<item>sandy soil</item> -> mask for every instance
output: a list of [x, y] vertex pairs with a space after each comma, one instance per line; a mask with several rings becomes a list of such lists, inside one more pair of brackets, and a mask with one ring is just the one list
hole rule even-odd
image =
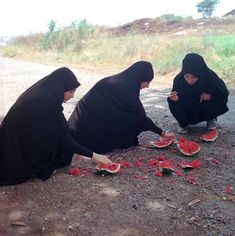
[[[94, 168], [95, 164], [75, 157], [71, 165], [58, 171], [46, 182], [35, 179], [17, 186], [0, 187], [0, 236], [25, 235], [48, 235], [52, 236], [71, 235], [111, 236], [174, 235], [235, 235], [235, 161], [234, 154], [235, 136], [234, 119], [235, 109], [234, 94], [229, 97], [229, 105], [230, 111], [218, 119], [219, 137], [214, 143], [204, 143], [199, 140], [199, 135], [206, 130], [203, 123], [191, 129], [189, 134], [184, 136], [201, 144], [201, 151], [197, 156], [188, 158], [179, 153], [175, 144], [165, 149], [152, 149], [146, 146], [150, 140], [157, 140], [157, 136], [150, 132], [144, 132], [139, 136], [140, 146], [124, 150], [117, 150], [109, 154], [112, 160], [129, 162], [131, 166], [122, 167], [122, 172], [117, 174], [104, 177], [96, 174]], [[4, 116], [17, 97], [29, 86], [52, 71], [55, 67], [34, 64], [0, 58], [0, 120]], [[177, 124], [169, 112], [166, 101], [166, 97], [169, 91], [169, 84], [163, 86], [160, 82], [158, 87], [154, 86], [142, 93], [141, 97], [148, 115], [156, 121], [164, 128], [176, 132]], [[70, 114], [76, 102], [102, 75], [96, 75], [79, 71], [75, 71], [83, 85], [77, 92], [75, 99], [64, 106], [66, 118]], [[150, 161], [158, 158], [163, 155], [166, 159], [171, 159], [177, 169], [174, 173], [160, 177], [156, 175], [157, 167], [149, 165]], [[185, 171], [178, 165], [183, 160], [199, 160], [202, 164], [201, 168]], [[73, 167], [81, 169], [81, 174], [77, 176], [69, 175], [68, 171]]]

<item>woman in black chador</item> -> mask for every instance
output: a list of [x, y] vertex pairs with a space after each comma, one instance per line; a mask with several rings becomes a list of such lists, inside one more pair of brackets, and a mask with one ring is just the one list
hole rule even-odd
[[62, 103], [67, 101], [74, 96], [75, 89], [80, 85], [72, 71], [67, 68], [61, 68], [56, 70], [49, 75], [37, 82], [22, 94], [11, 108], [3, 120], [0, 127], [0, 185], [12, 185], [21, 183], [33, 177], [36, 177], [45, 180], [49, 178], [56, 169], [70, 164], [73, 154], [76, 153], [90, 157], [98, 162], [111, 162], [107, 157], [94, 153], [90, 150], [79, 145], [71, 137], [67, 122], [63, 114], [63, 110]]
[[139, 61], [120, 73], [103, 79], [96, 83], [92, 89], [78, 102], [71, 116], [68, 121], [71, 132], [74, 139], [84, 146], [93, 150], [99, 153], [103, 153], [111, 151], [115, 149], [123, 149], [138, 144], [137, 136], [143, 131], [149, 130], [161, 135], [170, 135], [154, 124], [151, 119], [147, 117], [142, 104], [139, 98], [140, 90], [148, 86], [154, 76], [153, 69], [151, 63], [144, 61]]
[[203, 58], [199, 55], [195, 53], [189, 53], [184, 58], [181, 72], [175, 77], [172, 90], [168, 98], [169, 107], [171, 112], [175, 118], [178, 122], [180, 126], [178, 130], [179, 133], [186, 133], [188, 130], [191, 124], [195, 124], [199, 123], [203, 121], [207, 121], [207, 129], [211, 130], [216, 129], [215, 119], [219, 116], [223, 114], [228, 111], [227, 102], [229, 93], [227, 88], [223, 80], [219, 78], [215, 72], [208, 68]]

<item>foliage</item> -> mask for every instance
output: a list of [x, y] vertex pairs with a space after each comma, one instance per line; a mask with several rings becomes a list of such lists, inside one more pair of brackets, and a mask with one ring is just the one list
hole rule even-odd
[[219, 4], [219, 0], [204, 0], [200, 2], [196, 5], [198, 12], [203, 14], [203, 18], [211, 18], [212, 13], [215, 9], [217, 4], [218, 5]]
[[224, 35], [216, 35], [218, 36], [211, 35], [204, 37], [203, 42], [203, 43], [207, 49], [206, 52], [210, 52], [210, 58], [214, 59], [213, 60], [213, 63], [212, 68], [213, 66], [215, 70], [219, 71], [222, 76], [226, 78], [233, 78], [231, 77], [235, 75], [235, 66], [234, 68], [235, 60], [235, 35], [226, 34]]
[[62, 51], [67, 49], [72, 46], [72, 50], [77, 51], [81, 50], [82, 44], [88, 35], [92, 34], [94, 30], [93, 26], [91, 25], [85, 20], [78, 21], [78, 20], [71, 22], [70, 26], [59, 29], [55, 29], [57, 28], [56, 23], [56, 21], [52, 20], [48, 26], [48, 33], [45, 34], [44, 38], [41, 43], [41, 46], [43, 50], [47, 50]]
[[178, 21], [183, 19], [183, 17], [181, 16], [176, 16], [173, 14], [166, 14], [162, 15], [158, 17], [156, 18], [158, 18], [165, 21]]
[[222, 32], [216, 33], [212, 31], [201, 32], [197, 31], [186, 34], [130, 34], [117, 37], [99, 28], [95, 28], [84, 20], [72, 22], [70, 26], [59, 29], [56, 27], [52, 30], [44, 34], [32, 35], [25, 37], [18, 37], [10, 44], [0, 49], [5, 56], [25, 59], [37, 62], [49, 63], [68, 63], [72, 65], [79, 66], [101, 72], [108, 73], [116, 72], [128, 65], [138, 60], [147, 60], [152, 62], [155, 73], [159, 75], [172, 74], [176, 74], [181, 68], [182, 59], [186, 53], [193, 52], [201, 54], [204, 58], [209, 67], [213, 69], [220, 76], [227, 81], [235, 80], [234, 76], [235, 74], [235, 34], [231, 33], [230, 34]]
[[51, 20], [48, 25], [48, 29], [50, 33], [54, 32], [55, 31], [57, 26], [57, 22], [55, 20]]
[[93, 32], [94, 32], [94, 27], [85, 20], [87, 19], [84, 19], [80, 21], [76, 20], [71, 22], [71, 27], [70, 25], [72, 32], [73, 30], [79, 32], [80, 37], [84, 39], [85, 37]]
[[17, 53], [15, 47], [6, 47], [4, 48], [3, 49], [3, 53], [2, 51], [3, 56], [11, 58], [15, 57]]

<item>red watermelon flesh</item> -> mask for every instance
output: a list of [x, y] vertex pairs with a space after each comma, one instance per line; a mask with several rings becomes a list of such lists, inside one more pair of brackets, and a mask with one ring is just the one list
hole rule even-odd
[[200, 139], [204, 141], [211, 142], [216, 140], [218, 136], [218, 132], [219, 134], [218, 130], [214, 129], [216, 130], [212, 130], [206, 133], [201, 135], [200, 138]]
[[192, 169], [193, 167], [191, 164], [191, 163], [184, 161], [182, 161], [181, 166], [183, 169]]
[[200, 150], [200, 145], [198, 143], [185, 139], [187, 138], [181, 137], [177, 143], [177, 146], [182, 153], [187, 156], [191, 156], [199, 152]]
[[175, 141], [175, 137], [173, 136], [167, 136], [163, 137], [160, 139], [156, 141], [150, 141], [151, 145], [158, 148], [162, 148], [170, 145]]
[[200, 160], [196, 160], [189, 162], [183, 160], [180, 165], [182, 165], [180, 166], [184, 169], [187, 169], [200, 168], [201, 166], [202, 165]]
[[169, 174], [173, 172], [174, 170], [174, 169], [171, 164], [167, 161], [161, 161], [159, 164], [160, 171], [164, 174]]
[[100, 172], [104, 174], [106, 173], [106, 174], [110, 173], [111, 174], [117, 173], [120, 169], [121, 165], [120, 163], [115, 163], [107, 164], [102, 163], [98, 164], [95, 168], [98, 172]]

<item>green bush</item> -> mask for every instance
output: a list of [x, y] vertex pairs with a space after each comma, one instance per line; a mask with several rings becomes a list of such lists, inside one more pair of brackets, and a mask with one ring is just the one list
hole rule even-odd
[[16, 48], [14, 47], [5, 47], [4, 46], [3, 51], [2, 53], [4, 57], [7, 57], [12, 58], [16, 56], [17, 52]]
[[51, 21], [51, 22], [48, 27], [49, 31], [50, 32], [46, 33], [42, 41], [41, 42], [41, 48], [44, 50], [49, 50], [58, 51], [60, 52], [72, 47], [75, 52], [77, 52], [81, 50], [84, 40], [94, 32], [94, 27], [91, 25], [85, 20], [77, 21], [77, 20], [72, 22], [70, 26], [59, 29], [56, 30], [56, 26], [55, 21]]

